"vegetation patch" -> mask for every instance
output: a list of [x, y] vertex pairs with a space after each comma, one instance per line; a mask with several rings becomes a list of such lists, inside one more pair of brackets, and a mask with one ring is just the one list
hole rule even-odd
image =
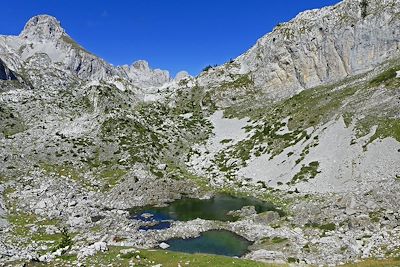
[[371, 143], [377, 139], [383, 139], [389, 137], [395, 138], [400, 143], [400, 118], [385, 118], [379, 117], [371, 116], [356, 123], [356, 131], [357, 137], [361, 137], [366, 135], [371, 132], [373, 126], [377, 126], [375, 133], [369, 138], [368, 142], [363, 146], [366, 151], [367, 145]]
[[104, 180], [105, 180], [105, 184], [110, 188], [111, 188], [118, 184], [122, 177], [124, 177], [127, 172], [126, 170], [122, 169], [106, 169], [100, 173], [100, 177]]
[[19, 114], [14, 111], [6, 106], [0, 106], [0, 132], [7, 138], [9, 138], [18, 133], [24, 131], [28, 128], [27, 127], [24, 122], [20, 117]]
[[254, 83], [250, 76], [248, 75], [240, 75], [238, 78], [231, 82], [227, 82], [222, 84], [221, 87], [221, 89], [225, 89], [240, 88], [246, 88], [250, 87], [254, 85]]
[[397, 74], [398, 73], [396, 72], [400, 70], [400, 66], [396, 66], [384, 71], [371, 80], [370, 83], [371, 86], [375, 86], [384, 85], [385, 87], [392, 88], [399, 88], [400, 83], [400, 79], [396, 78]]
[[63, 249], [68, 247], [70, 248], [73, 244], [72, 237], [69, 232], [66, 228], [62, 228], [60, 236], [61, 235], [59, 243], [52, 249], [53, 252], [58, 250], [59, 249]]
[[303, 165], [298, 173], [293, 177], [291, 181], [286, 184], [290, 185], [293, 185], [299, 182], [303, 182], [313, 178], [319, 173], [321, 172], [319, 170], [318, 172], [319, 162], [317, 161], [313, 161], [315, 162], [311, 162], [306, 166], [307, 165]]
[[336, 225], [333, 223], [322, 224], [314, 223], [309, 223], [304, 226], [308, 227], [317, 228], [323, 231], [334, 231], [336, 229]]

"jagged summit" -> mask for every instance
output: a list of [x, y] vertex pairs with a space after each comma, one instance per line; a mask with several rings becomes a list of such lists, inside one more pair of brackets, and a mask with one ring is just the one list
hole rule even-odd
[[61, 27], [61, 23], [54, 17], [49, 15], [38, 15], [31, 18], [26, 24], [19, 36], [26, 39], [33, 39], [37, 40], [50, 39], [54, 39], [66, 34], [64, 29]]
[[161, 86], [166, 83], [170, 81], [170, 76], [168, 71], [159, 69], [152, 69], [147, 61], [143, 60], [134, 61], [131, 66], [125, 65], [118, 68], [123, 71], [127, 77], [132, 80], [135, 85], [145, 87]]
[[175, 77], [175, 80], [178, 81], [179, 81], [186, 78], [190, 78], [192, 76], [186, 71], [181, 71], [177, 73]]
[[133, 62], [131, 66], [132, 67], [139, 70], [146, 71], [150, 70], [149, 63], [145, 60], [139, 60], [134, 62]]

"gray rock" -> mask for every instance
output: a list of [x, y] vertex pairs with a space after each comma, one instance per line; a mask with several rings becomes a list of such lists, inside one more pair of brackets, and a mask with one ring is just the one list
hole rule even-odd
[[232, 211], [228, 212], [228, 215], [232, 215], [231, 216], [243, 218], [251, 216], [257, 213], [254, 206], [245, 206], [240, 209], [241, 210]]
[[184, 71], [181, 71], [177, 73], [175, 77], [175, 81], [179, 81], [186, 78], [191, 78], [191, 77], [188, 72]]
[[166, 249], [170, 247], [170, 245], [166, 243], [163, 242], [159, 244], [159, 247], [163, 249]]
[[140, 87], [146, 88], [151, 87], [161, 86], [166, 83], [170, 81], [170, 77], [168, 71], [158, 69], [154, 69], [154, 70], [150, 68], [148, 62], [144, 60], [140, 60], [135, 62], [130, 66], [125, 65], [120, 68], [131, 80], [134, 84]]
[[166, 170], [167, 166], [167, 164], [158, 164], [157, 167], [159, 170]]
[[262, 249], [260, 250], [258, 250], [251, 252], [245, 256], [245, 258], [254, 260], [259, 261], [269, 262], [280, 263], [286, 263], [286, 261], [284, 259], [285, 257], [283, 253], [278, 251], [270, 251]]
[[275, 222], [280, 219], [280, 214], [274, 211], [268, 211], [257, 215], [254, 217], [254, 221], [255, 223], [264, 224], [270, 224]]

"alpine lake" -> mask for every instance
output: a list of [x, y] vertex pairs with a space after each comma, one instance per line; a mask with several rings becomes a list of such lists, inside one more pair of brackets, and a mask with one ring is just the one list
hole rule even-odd
[[[256, 212], [260, 213], [268, 211], [282, 212], [272, 204], [252, 197], [238, 197], [225, 194], [218, 194], [209, 199], [183, 198], [172, 202], [165, 206], [161, 207], [149, 206], [130, 209], [131, 218], [145, 222], [145, 225], [138, 229], [145, 231], [168, 229], [174, 221], [187, 221], [194, 220], [198, 218], [206, 220], [229, 222], [238, 221], [238, 217], [233, 216], [231, 212], [239, 210], [247, 206], [254, 206]], [[199, 237], [182, 239], [180, 238], [167, 240], [165, 241], [169, 246], [168, 250], [190, 253], [200, 253], [222, 255], [234, 257], [240, 257], [248, 252], [248, 248], [252, 242], [232, 232], [225, 230], [212, 230], [201, 233]]]

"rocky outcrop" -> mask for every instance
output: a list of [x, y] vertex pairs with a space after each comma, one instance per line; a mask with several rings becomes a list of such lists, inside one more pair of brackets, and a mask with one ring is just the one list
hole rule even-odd
[[175, 77], [175, 81], [179, 81], [186, 78], [192, 78], [188, 72], [185, 71], [181, 71], [177, 73]]
[[144, 60], [140, 60], [135, 62], [130, 66], [126, 65], [120, 67], [120, 70], [131, 80], [133, 84], [137, 85], [139, 87], [158, 87], [170, 81], [170, 77], [169, 72], [165, 70], [155, 69], [151, 69], [148, 62]]
[[20, 34], [19, 37], [23, 39], [39, 41], [44, 41], [59, 38], [66, 34], [64, 29], [61, 26], [60, 22], [55, 18], [51, 16], [47, 15], [40, 15], [31, 18], [26, 24], [23, 30]]
[[14, 73], [6, 66], [4, 62], [0, 59], [0, 80], [17, 80], [17, 79]]
[[1, 184], [0, 187], [0, 232], [2, 232], [2, 229], [8, 226], [8, 223], [6, 219], [7, 214], [6, 209], [3, 198], [4, 190], [4, 188]]

